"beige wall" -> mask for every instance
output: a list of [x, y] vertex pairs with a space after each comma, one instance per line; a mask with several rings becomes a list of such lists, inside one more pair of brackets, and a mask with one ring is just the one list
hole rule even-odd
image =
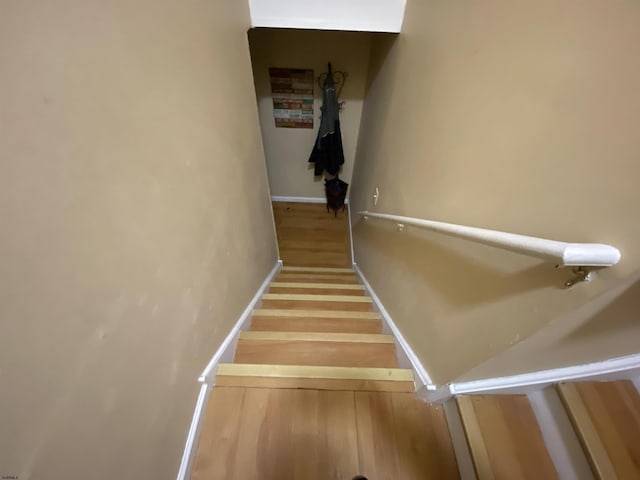
[[638, 324], [640, 320], [640, 271], [596, 298], [567, 315], [559, 321], [554, 322], [507, 350], [461, 376], [458, 381], [476, 380], [498, 376], [506, 376], [525, 372], [551, 369], [600, 361], [631, 354], [639, 353]]
[[199, 388], [197, 378], [277, 259], [246, 33], [250, 21], [246, 2], [95, 1], [4, 1], [0, 9], [0, 473], [26, 479], [175, 479]]
[[307, 162], [315, 141], [319, 125], [322, 92], [316, 81], [314, 108], [314, 129], [275, 128], [273, 109], [268, 68], [275, 67], [313, 69], [315, 78], [327, 70], [327, 62], [331, 60], [333, 69], [348, 72], [348, 78], [338, 100], [346, 102], [340, 115], [345, 161], [339, 176], [350, 184], [360, 123], [370, 45], [370, 34], [365, 33], [282, 29], [255, 29], [250, 31], [251, 54], [260, 115], [260, 121], [269, 177], [271, 193], [275, 196], [296, 196], [324, 198], [324, 184], [321, 178], [314, 177], [313, 165]]
[[[640, 116], [640, 60], [635, 47], [640, 44], [640, 10], [633, 2], [502, 2], [425, 2], [409, 0], [403, 30], [396, 40], [379, 36], [374, 40], [351, 198], [354, 211], [371, 208], [373, 188], [380, 187], [380, 201], [374, 210], [569, 241], [610, 243], [622, 249], [620, 266], [604, 271], [596, 281], [567, 290], [561, 288], [569, 273], [530, 258], [411, 228], [398, 234], [393, 227], [371, 220], [354, 224], [355, 259], [436, 382], [452, 380], [552, 322], [561, 322], [577, 309], [587, 309], [603, 294], [633, 280], [640, 268], [638, 206], [640, 202], [640, 136], [637, 129]], [[615, 342], [619, 322], [597, 323], [612, 333], [579, 354], [563, 356], [562, 363], [629, 353], [629, 345]], [[640, 323], [625, 322], [624, 332], [640, 346]], [[532, 365], [523, 354], [521, 363], [510, 370], [528, 371]]]

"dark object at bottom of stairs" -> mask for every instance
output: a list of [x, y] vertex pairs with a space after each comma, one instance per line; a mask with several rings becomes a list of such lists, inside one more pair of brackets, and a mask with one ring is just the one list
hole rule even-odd
[[328, 180], [325, 179], [325, 189], [327, 201], [327, 212], [330, 209], [334, 210], [334, 215], [337, 215], [337, 211], [342, 208], [344, 211], [345, 205], [345, 201], [348, 188], [348, 183], [341, 180], [336, 176], [335, 178]]
[[369, 480], [365, 477], [360, 475], [354, 476], [352, 480]]

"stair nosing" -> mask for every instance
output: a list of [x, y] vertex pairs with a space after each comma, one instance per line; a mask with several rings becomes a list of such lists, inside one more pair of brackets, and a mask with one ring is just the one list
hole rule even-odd
[[280, 270], [286, 272], [302, 272], [307, 271], [311, 272], [334, 273], [355, 273], [353, 269], [349, 268], [329, 267], [312, 267], [290, 266], [285, 266]]
[[276, 309], [263, 308], [259, 309], [253, 309], [252, 316], [276, 317], [280, 316], [285, 317], [298, 317], [329, 318], [334, 319], [338, 318], [377, 321], [381, 321], [381, 315], [377, 312], [364, 312], [352, 311], [330, 310], [315, 310], [293, 309]]
[[217, 375], [224, 376], [241, 376], [287, 378], [315, 378], [345, 380], [405, 381], [414, 382], [413, 370], [409, 369], [374, 367], [356, 367], [312, 366], [265, 364], [220, 363], [217, 369]]

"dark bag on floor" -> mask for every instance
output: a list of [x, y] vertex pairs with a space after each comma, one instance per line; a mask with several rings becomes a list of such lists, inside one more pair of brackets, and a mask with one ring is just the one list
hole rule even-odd
[[346, 193], [347, 195], [348, 184], [337, 177], [329, 180], [325, 180], [325, 189], [327, 201], [327, 211], [332, 208], [334, 212], [337, 217], [337, 212], [341, 207], [344, 212]]

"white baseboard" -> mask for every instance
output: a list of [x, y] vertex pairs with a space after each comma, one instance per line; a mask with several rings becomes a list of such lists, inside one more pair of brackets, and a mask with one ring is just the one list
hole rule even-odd
[[353, 237], [352, 220], [351, 209], [350, 207], [347, 211], [348, 216], [349, 236], [350, 243], [351, 261], [352, 265], [355, 269], [356, 265], [355, 261], [355, 257], [354, 246]]
[[251, 317], [251, 314], [255, 306], [260, 300], [263, 294], [267, 289], [273, 278], [279, 271], [282, 267], [282, 260], [278, 260], [272, 270], [267, 276], [264, 281], [227, 336], [213, 356], [201, 375], [198, 379], [201, 383], [206, 383], [211, 385], [215, 385], [215, 371], [219, 362], [232, 362], [235, 349], [240, 331], [246, 328]]
[[273, 278], [282, 268], [282, 261], [278, 260], [272, 270], [268, 275], [225, 339], [221, 344], [198, 379], [202, 383], [188, 435], [178, 474], [177, 480], [189, 480], [197, 447], [197, 442], [207, 403], [211, 390], [215, 383], [215, 374], [218, 363], [222, 361], [232, 362], [240, 331], [247, 328], [251, 318], [251, 314], [255, 306], [260, 300], [263, 294], [267, 289]]
[[197, 443], [202, 423], [203, 422], [207, 403], [212, 389], [211, 385], [201, 384], [200, 392], [197, 401], [194, 413], [188, 434], [182, 458], [177, 477], [177, 480], [190, 480], [193, 466], [193, 460], [195, 456], [197, 448]]
[[[307, 203], [316, 203], [323, 204], [327, 202], [326, 197], [312, 197], [290, 196], [272, 196], [271, 198], [272, 202], [284, 202]], [[349, 198], [345, 199], [345, 204], [349, 205]]]
[[452, 395], [481, 393], [502, 394], [528, 394], [534, 391], [542, 389], [554, 383], [578, 380], [596, 380], [601, 381], [637, 378], [640, 373], [640, 353], [616, 358], [593, 363], [540, 371], [510, 376], [449, 384], [449, 390]]
[[434, 386], [428, 373], [396, 325], [358, 266], [354, 262], [353, 267], [379, 311], [383, 319], [383, 325], [385, 327], [385, 333], [390, 333], [395, 337], [396, 345], [400, 347], [399, 363], [401, 368], [411, 368], [414, 373], [416, 389], [417, 394], [424, 398], [428, 391], [436, 390], [436, 386]]

